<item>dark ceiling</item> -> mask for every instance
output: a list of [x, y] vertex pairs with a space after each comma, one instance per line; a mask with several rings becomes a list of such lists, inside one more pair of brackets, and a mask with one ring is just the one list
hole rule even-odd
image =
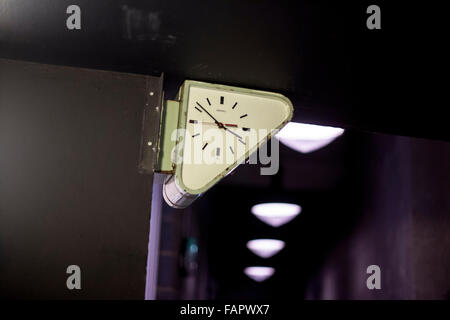
[[82, 11], [82, 29], [70, 31], [66, 28], [66, 8], [73, 2], [67, 0], [57, 1], [5, 0], [0, 3], [0, 57], [29, 60], [40, 62], [156, 75], [165, 72], [165, 86], [170, 98], [184, 79], [193, 79], [282, 92], [292, 100], [296, 109], [295, 120], [364, 130], [442, 139], [450, 139], [449, 131], [445, 125], [444, 108], [440, 97], [444, 91], [444, 83], [431, 73], [439, 73], [443, 66], [440, 58], [445, 57], [443, 30], [438, 26], [446, 20], [437, 16], [444, 13], [441, 2], [428, 2], [427, 7], [414, 5], [407, 1], [376, 1], [382, 11], [382, 30], [370, 30], [366, 28], [367, 8], [373, 1], [271, 1], [267, 0], [187, 1], [98, 1], [82, 0], [76, 1]]

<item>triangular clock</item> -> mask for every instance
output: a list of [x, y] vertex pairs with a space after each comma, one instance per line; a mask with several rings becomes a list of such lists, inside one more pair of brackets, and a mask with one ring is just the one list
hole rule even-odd
[[171, 206], [177, 208], [185, 208], [197, 198], [243, 162], [276, 132], [291, 120], [293, 112], [292, 104], [285, 96], [275, 93], [216, 84], [187, 80], [182, 85], [175, 100], [166, 100], [163, 104], [157, 161], [155, 171], [165, 173], [169, 175], [164, 183], [163, 194], [165, 201]]

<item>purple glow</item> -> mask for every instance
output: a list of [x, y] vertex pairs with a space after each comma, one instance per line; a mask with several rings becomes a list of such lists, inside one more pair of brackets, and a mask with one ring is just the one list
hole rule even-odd
[[285, 224], [289, 222], [293, 219], [301, 212], [301, 208], [299, 205], [286, 203], [264, 203], [262, 204], [255, 205], [251, 208], [251, 212], [259, 219], [269, 225], [273, 227], [278, 227]]
[[269, 258], [273, 256], [283, 249], [285, 246], [285, 242], [281, 241], [282, 240], [268, 239], [255, 239], [257, 240], [252, 240], [247, 243], [247, 248], [255, 254], [263, 258]]
[[255, 266], [251, 266], [253, 267], [248, 267], [244, 269], [244, 273], [250, 278], [257, 282], [262, 282], [266, 280], [272, 276], [275, 272], [275, 269], [271, 267]]

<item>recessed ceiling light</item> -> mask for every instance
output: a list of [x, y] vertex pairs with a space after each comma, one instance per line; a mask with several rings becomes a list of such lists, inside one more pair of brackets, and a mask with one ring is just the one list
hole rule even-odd
[[247, 248], [255, 254], [263, 258], [269, 258], [273, 256], [283, 249], [285, 246], [285, 242], [280, 240], [270, 239], [255, 239], [257, 240], [252, 240], [247, 243]]
[[294, 122], [290, 122], [281, 130], [275, 136], [285, 145], [297, 151], [304, 153], [308, 153], [319, 149], [327, 145], [343, 134], [344, 130], [345, 129], [326, 126], [314, 125]]
[[274, 227], [278, 227], [285, 224], [289, 222], [293, 219], [301, 212], [301, 208], [299, 205], [287, 203], [264, 203], [255, 205], [251, 208], [251, 212], [259, 219], [269, 225]]
[[253, 266], [252, 267], [248, 267], [244, 269], [244, 273], [249, 277], [255, 281], [258, 282], [262, 282], [266, 280], [271, 277], [274, 273], [275, 269], [271, 267]]

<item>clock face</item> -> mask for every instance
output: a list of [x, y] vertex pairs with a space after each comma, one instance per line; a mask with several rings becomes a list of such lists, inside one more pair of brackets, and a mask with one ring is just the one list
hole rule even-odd
[[201, 190], [228, 173], [247, 158], [261, 143], [265, 142], [268, 136], [273, 134], [272, 130], [280, 128], [292, 117], [292, 107], [289, 101], [281, 95], [249, 90], [223, 86], [204, 85], [195, 82], [187, 86], [183, 97], [186, 101], [185, 106], [186, 122], [184, 136], [184, 145], [182, 154], [181, 173], [181, 179], [184, 186], [191, 190]]

